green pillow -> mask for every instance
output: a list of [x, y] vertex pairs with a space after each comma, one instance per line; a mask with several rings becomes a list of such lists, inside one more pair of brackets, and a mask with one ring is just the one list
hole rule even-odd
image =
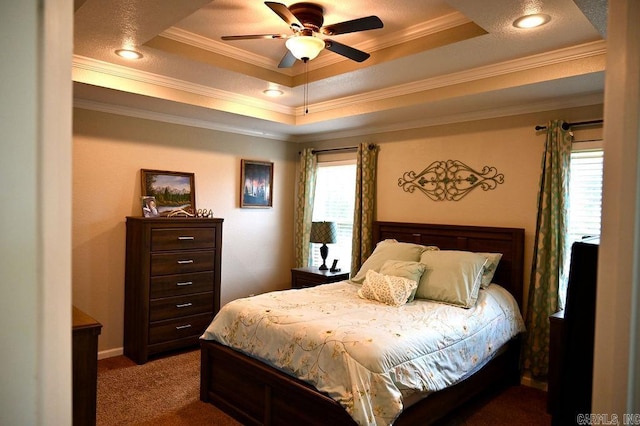
[[[384, 275], [395, 276], [405, 278], [419, 283], [422, 276], [427, 266], [419, 262], [392, 260], [387, 260], [382, 266], [379, 272]], [[407, 303], [413, 301], [417, 288], [416, 286], [407, 299]]]
[[485, 289], [491, 284], [492, 280], [497, 268], [498, 264], [502, 257], [502, 253], [477, 253], [486, 257], [488, 260], [484, 267], [481, 282], [481, 288]]
[[350, 281], [360, 284], [365, 280], [367, 270], [372, 270], [379, 272], [383, 264], [388, 260], [419, 261], [422, 253], [427, 247], [418, 244], [399, 242], [396, 240], [388, 239], [378, 243], [374, 251], [364, 263], [356, 275]]
[[477, 299], [485, 263], [488, 261], [486, 257], [475, 253], [462, 251], [425, 251], [421, 256], [420, 262], [426, 265], [426, 269], [419, 282], [415, 297], [432, 300], [466, 308], [473, 306]]

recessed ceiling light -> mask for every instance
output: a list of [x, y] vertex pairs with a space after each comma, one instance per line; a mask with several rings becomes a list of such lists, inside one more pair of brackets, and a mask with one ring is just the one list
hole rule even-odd
[[551, 17], [545, 14], [533, 14], [529, 15], [525, 15], [515, 20], [513, 24], [515, 27], [525, 29], [538, 27], [545, 24], [550, 21]]
[[116, 54], [121, 57], [127, 59], [139, 59], [143, 57], [143, 55], [139, 52], [133, 50], [127, 49], [119, 49], [115, 51]]
[[273, 97], [277, 97], [283, 95], [283, 91], [278, 89], [271, 88], [263, 91], [263, 92], [266, 96]]

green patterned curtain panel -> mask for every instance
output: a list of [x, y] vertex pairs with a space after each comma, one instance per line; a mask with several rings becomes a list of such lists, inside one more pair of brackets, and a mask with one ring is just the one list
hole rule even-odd
[[354, 212], [352, 243], [351, 275], [354, 276], [358, 271], [361, 265], [371, 253], [373, 249], [373, 222], [375, 218], [376, 190], [376, 173], [378, 146], [371, 144], [363, 143], [358, 146], [357, 159], [356, 182], [356, 190]]
[[304, 267], [309, 266], [310, 232], [312, 220], [317, 169], [317, 156], [313, 153], [313, 149], [306, 149], [301, 152], [300, 157], [297, 184], [295, 206], [294, 239], [294, 254], [296, 267]]
[[562, 120], [554, 120], [547, 123], [547, 134], [543, 159], [538, 202], [538, 210], [532, 267], [528, 298], [526, 318], [527, 333], [523, 353], [523, 366], [530, 371], [533, 377], [545, 377], [548, 372], [549, 316], [559, 311], [559, 292], [560, 282], [564, 275], [563, 267], [565, 258], [566, 220], [568, 205], [568, 191], [571, 148], [572, 139], [570, 133], [562, 128]]

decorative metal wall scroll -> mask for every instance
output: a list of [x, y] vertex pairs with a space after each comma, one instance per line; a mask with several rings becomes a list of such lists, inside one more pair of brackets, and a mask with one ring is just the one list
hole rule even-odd
[[417, 175], [414, 171], [405, 172], [402, 177], [398, 179], [398, 185], [406, 192], [413, 193], [416, 188], [435, 201], [458, 201], [474, 189], [480, 187], [485, 191], [492, 190], [504, 182], [504, 175], [498, 173], [496, 167], [484, 166], [480, 173], [458, 160], [449, 160], [445, 161], [435, 161]]

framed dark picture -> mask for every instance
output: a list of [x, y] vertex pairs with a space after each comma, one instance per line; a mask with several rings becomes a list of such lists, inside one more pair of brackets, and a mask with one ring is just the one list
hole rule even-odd
[[195, 200], [195, 193], [194, 174], [190, 173], [166, 171], [157, 170], [141, 169], [142, 197], [154, 197], [156, 210], [159, 216], [167, 216], [171, 213], [181, 210], [192, 214], [196, 211]]
[[268, 208], [272, 207], [273, 195], [273, 163], [269, 162], [246, 160], [241, 160], [241, 183], [240, 204], [241, 208]]

